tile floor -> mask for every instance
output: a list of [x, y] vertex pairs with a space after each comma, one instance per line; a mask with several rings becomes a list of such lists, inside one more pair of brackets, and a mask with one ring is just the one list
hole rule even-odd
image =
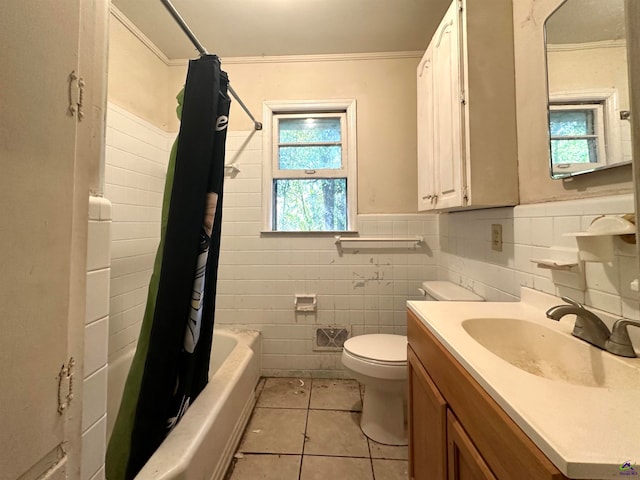
[[361, 431], [359, 426], [362, 398], [358, 384], [355, 380], [321, 379], [269, 378], [261, 380], [257, 403], [233, 462], [226, 476], [226, 480], [407, 480], [407, 447], [396, 447], [379, 444], [367, 438]]

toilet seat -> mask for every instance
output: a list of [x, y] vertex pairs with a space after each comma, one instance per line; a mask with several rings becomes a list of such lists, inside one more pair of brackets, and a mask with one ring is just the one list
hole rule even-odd
[[353, 337], [345, 341], [343, 348], [345, 352], [356, 358], [369, 362], [382, 365], [399, 366], [406, 366], [407, 360], [407, 336], [384, 334], [367, 334]]
[[407, 376], [407, 340], [406, 336], [384, 334], [370, 334], [350, 338], [344, 344], [342, 362], [345, 367], [359, 374], [378, 379], [393, 380], [405, 380]]

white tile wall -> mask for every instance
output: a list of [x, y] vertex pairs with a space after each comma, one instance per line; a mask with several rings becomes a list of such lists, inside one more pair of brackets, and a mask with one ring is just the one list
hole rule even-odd
[[99, 480], [104, 478], [105, 430], [107, 376], [107, 354], [109, 311], [110, 243], [111, 209], [109, 200], [97, 197], [89, 197], [89, 222], [88, 226], [86, 306], [83, 397], [81, 480]]
[[[615, 237], [615, 258], [609, 263], [585, 263], [586, 289], [559, 285], [553, 281], [551, 271], [538, 268], [528, 260], [532, 258], [549, 258], [549, 249], [563, 248], [570, 251], [578, 249], [575, 237], [562, 236], [566, 233], [585, 230], [598, 215], [630, 213], [634, 211], [633, 196], [629, 194], [589, 199], [518, 206], [517, 207], [454, 213], [439, 215], [441, 250], [438, 262], [438, 278], [447, 279], [471, 289], [489, 300], [500, 301], [514, 301], [518, 299], [520, 286], [524, 285], [555, 295], [567, 295], [592, 307], [629, 318], [640, 319], [640, 297], [629, 289], [630, 282], [638, 276], [638, 263], [634, 245], [627, 244]], [[493, 252], [490, 247], [490, 227], [493, 222], [503, 224], [503, 252]]]
[[175, 135], [170, 135], [116, 105], [109, 103], [107, 111], [106, 148], [105, 157], [105, 195], [110, 199], [112, 204], [110, 297], [109, 358], [112, 361], [135, 346], [144, 312], [148, 286], [160, 234], [160, 219], [165, 176], [171, 145]]
[[[417, 288], [424, 279], [446, 278], [471, 289], [490, 300], [517, 301], [521, 284], [553, 294], [568, 294], [592, 306], [638, 318], [638, 295], [629, 291], [627, 279], [637, 274], [628, 258], [636, 255], [633, 249], [617, 244], [616, 261], [606, 267], [589, 267], [586, 291], [555, 285], [549, 271], [537, 269], [528, 259], [544, 254], [549, 247], [575, 248], [574, 240], [562, 236], [563, 232], [583, 229], [600, 213], [625, 213], [633, 210], [630, 195], [579, 201], [550, 203], [441, 215], [360, 215], [358, 219], [360, 235], [425, 235], [426, 245], [420, 249], [370, 248], [361, 245], [340, 255], [330, 235], [307, 237], [261, 233], [261, 211], [262, 132], [228, 132], [226, 163], [237, 163], [241, 172], [225, 181], [225, 190], [216, 318], [217, 324], [262, 330], [264, 339], [263, 366], [265, 375], [341, 375], [340, 354], [313, 351], [314, 332], [318, 326], [346, 326], [353, 335], [372, 332], [405, 332], [405, 300], [417, 297]], [[133, 347], [137, 339], [158, 238], [164, 172], [172, 137], [111, 104], [108, 117], [106, 192], [113, 202], [113, 226], [109, 354], [111, 359]], [[315, 293], [318, 297], [318, 312], [296, 314], [293, 307], [294, 294]], [[504, 249], [501, 253], [490, 250], [490, 223], [503, 224]]]
[[[379, 245], [343, 244], [344, 252], [340, 255], [331, 235], [297, 236], [277, 234], [261, 234], [262, 222], [261, 188], [262, 150], [262, 132], [228, 132], [226, 163], [235, 162], [240, 169], [238, 175], [225, 181], [223, 220], [216, 315], [217, 324], [239, 326], [261, 330], [263, 334], [263, 370], [266, 375], [341, 375], [342, 368], [339, 353], [314, 351], [315, 329], [322, 326], [345, 326], [355, 335], [366, 333], [406, 333], [406, 300], [419, 297], [417, 290], [423, 280], [436, 278], [437, 223], [434, 215], [358, 215], [358, 229], [361, 235], [426, 235], [426, 245], [418, 248], [409, 247], [405, 244]], [[317, 294], [318, 310], [313, 313], [295, 313], [294, 308], [294, 294]]]

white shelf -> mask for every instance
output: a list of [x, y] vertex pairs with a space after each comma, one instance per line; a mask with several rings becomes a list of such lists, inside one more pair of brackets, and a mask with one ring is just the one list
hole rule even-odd
[[556, 270], [571, 270], [579, 266], [578, 262], [572, 261], [563, 261], [547, 259], [530, 259], [531, 262], [537, 264], [538, 268]]

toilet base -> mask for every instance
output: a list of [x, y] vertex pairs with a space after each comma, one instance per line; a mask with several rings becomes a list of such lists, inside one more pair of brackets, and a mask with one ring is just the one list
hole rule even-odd
[[377, 389], [367, 384], [364, 393], [362, 414], [360, 426], [364, 434], [371, 439], [381, 444], [401, 446], [408, 444], [406, 395], [403, 388], [400, 393]]

